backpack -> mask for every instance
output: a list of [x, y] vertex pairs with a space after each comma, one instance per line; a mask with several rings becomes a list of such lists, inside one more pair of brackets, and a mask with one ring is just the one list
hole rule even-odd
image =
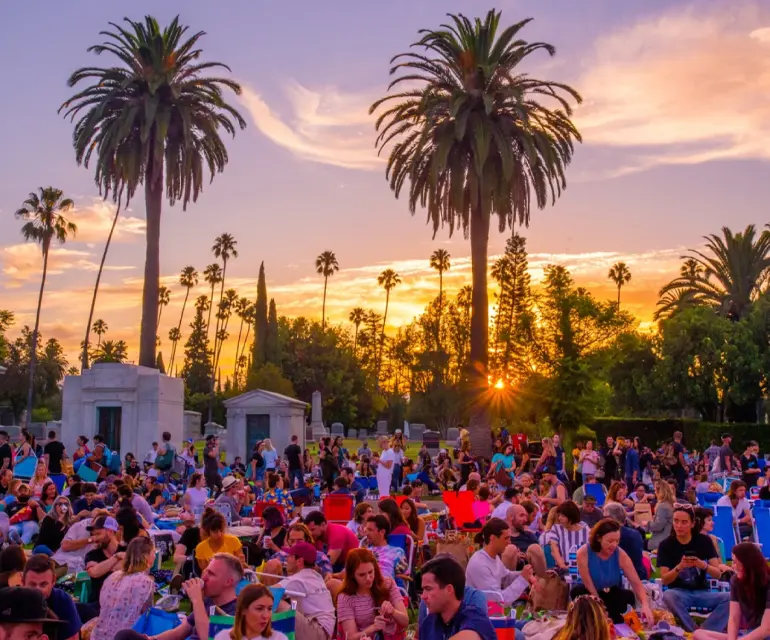
[[170, 469], [173, 463], [175, 455], [175, 450], [173, 446], [169, 443], [164, 443], [165, 449], [166, 449], [164, 454], [157, 456], [155, 463], [155, 467], [160, 470], [166, 470]]
[[112, 474], [120, 475], [121, 471], [121, 460], [119, 455], [117, 451], [112, 451], [110, 460], [109, 465], [109, 472]]

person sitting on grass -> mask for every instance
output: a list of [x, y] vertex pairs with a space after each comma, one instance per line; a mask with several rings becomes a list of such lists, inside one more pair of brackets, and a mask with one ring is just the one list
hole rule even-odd
[[232, 629], [223, 629], [215, 636], [213, 640], [288, 640], [284, 634], [272, 628], [272, 612], [274, 601], [274, 597], [270, 589], [262, 584], [249, 584], [240, 593], [237, 600], [234, 624]]
[[28, 588], [35, 589], [43, 595], [49, 608], [66, 625], [59, 629], [58, 637], [62, 640], [79, 640], [80, 635], [81, 623], [74, 601], [70, 595], [61, 589], [55, 588], [56, 580], [53, 562], [48, 556], [41, 554], [31, 556], [25, 566], [23, 576], [23, 586]]
[[208, 507], [201, 518], [201, 528], [202, 540], [195, 549], [195, 557], [201, 570], [205, 570], [209, 563], [215, 555], [222, 553], [231, 554], [243, 562], [244, 558], [241, 541], [236, 537], [226, 533], [226, 523], [224, 515]]
[[570, 603], [565, 624], [554, 636], [552, 640], [611, 640], [616, 637], [612, 629], [612, 624], [608, 616], [604, 603], [598, 597], [591, 595], [583, 595], [578, 597]]

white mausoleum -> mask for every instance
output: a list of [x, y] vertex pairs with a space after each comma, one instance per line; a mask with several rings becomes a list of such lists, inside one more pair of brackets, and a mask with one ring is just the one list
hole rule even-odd
[[236, 456], [240, 456], [244, 462], [249, 461], [255, 441], [269, 438], [277, 451], [282, 455], [292, 435], [298, 435], [300, 447], [305, 448], [305, 415], [307, 404], [299, 400], [276, 393], [262, 390], [253, 390], [225, 401], [227, 423], [226, 444], [228, 462]]
[[71, 455], [76, 448], [76, 439], [80, 434], [90, 438], [100, 433], [111, 450], [119, 450], [122, 458], [130, 451], [141, 461], [153, 441], [160, 441], [163, 431], [171, 432], [172, 442], [178, 447], [183, 440], [184, 410], [184, 384], [182, 379], [168, 376], [155, 369], [121, 363], [97, 363], [77, 376], [66, 376], [64, 380], [61, 440]]

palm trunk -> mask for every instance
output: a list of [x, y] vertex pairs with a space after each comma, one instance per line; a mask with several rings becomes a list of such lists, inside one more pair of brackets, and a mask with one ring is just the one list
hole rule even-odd
[[620, 307], [620, 301], [621, 287], [619, 284], [618, 287], [617, 302], [618, 310]]
[[[156, 168], [154, 159], [150, 157], [146, 172], [147, 180], [145, 190], [146, 212], [146, 251], [143, 292], [140, 343], [139, 365], [151, 368], [156, 368], [156, 348], [159, 275], [160, 228], [163, 192], [163, 168], [162, 163]], [[150, 149], [154, 149], [154, 135], [150, 142]]]
[[[190, 291], [190, 287], [187, 287], [186, 294], [183, 304], [177, 329], [181, 336], [181, 326], [183, 322], [183, 318]], [[170, 361], [169, 366], [169, 371], [173, 371], [173, 363], [175, 358], [175, 354], [178, 340], [174, 342], [172, 349]]]
[[101, 334], [98, 334], [97, 349], [97, 351], [100, 347], [101, 339]]
[[354, 342], [354, 358], [356, 357], [357, 353], [357, 338], [359, 329], [359, 325], [357, 324], [355, 325]]
[[237, 388], [238, 359], [239, 355], [240, 345], [244, 320], [243, 316], [241, 316], [241, 319], [236, 347], [235, 358], [234, 371], [233, 382], [234, 388]]
[[207, 322], [206, 328], [207, 334], [207, 339], [211, 340], [210, 339], [210, 324], [211, 316], [214, 305], [214, 293], [215, 285], [212, 281], [210, 299], [210, 305]]
[[[507, 322], [507, 331], [502, 370], [505, 378], [508, 379], [508, 366], [510, 359], [510, 353], [513, 324], [516, 307], [517, 287], [517, 270], [516, 265], [512, 265], [512, 284], [510, 294], [510, 305]], [[501, 293], [503, 290], [501, 285]]]
[[439, 271], [440, 281], [439, 304], [439, 309], [436, 334], [437, 352], [441, 351], [440, 333], [441, 325], [441, 320], [443, 308], [443, 271], [441, 270]]
[[385, 331], [386, 322], [388, 310], [389, 302], [389, 293], [390, 289], [386, 289], [386, 303], [380, 339], [379, 354], [376, 358], [377, 364], [377, 385], [379, 389], [379, 380], [381, 368], [384, 347]]
[[325, 331], [325, 309], [327, 289], [328, 280], [328, 276], [325, 276], [324, 287], [323, 301], [322, 308], [322, 332]]
[[27, 408], [26, 426], [29, 427], [32, 421], [33, 399], [34, 391], [34, 377], [37, 360], [37, 350], [39, 326], [44, 289], [47, 275], [47, 268], [50, 243], [50, 239], [46, 239], [43, 244], [43, 270], [39, 294], [34, 329], [30, 341], [30, 351], [29, 372], [27, 401], [26, 410]]
[[[218, 312], [216, 315], [216, 320], [213, 351], [213, 357], [214, 369], [216, 369], [217, 356], [218, 350], [218, 337], [220, 326], [220, 318], [219, 316], [222, 310], [222, 304], [226, 273], [226, 259], [223, 259], [223, 273], [220, 288], [220, 298]], [[212, 294], [212, 305], [213, 303], [213, 292]], [[213, 373], [212, 375], [212, 381], [213, 379]]]
[[[88, 347], [92, 322], [101, 277], [109, 248], [119, 215], [120, 211], [120, 203], [118, 205], [105, 246], [98, 271], [91, 303], [88, 320], [81, 363], [81, 371], [89, 368], [88, 353]], [[99, 334], [97, 349], [100, 346], [101, 334]]]
[[469, 390], [472, 398], [468, 427], [473, 445], [474, 452], [491, 459], [491, 444], [489, 416], [486, 404], [489, 385], [487, 377], [488, 361], [488, 311], [487, 268], [489, 225], [489, 215], [481, 203], [471, 210], [470, 232], [472, 267], [472, 305], [470, 347], [470, 365], [468, 374]]
[[246, 348], [248, 343], [248, 339], [250, 331], [251, 323], [247, 323], [247, 330], [246, 334], [244, 338], [243, 345], [241, 351], [240, 356], [236, 361], [240, 361], [240, 357], [242, 357], [245, 355]]

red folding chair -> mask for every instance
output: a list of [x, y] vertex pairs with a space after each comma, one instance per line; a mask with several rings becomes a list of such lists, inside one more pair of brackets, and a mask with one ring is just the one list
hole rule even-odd
[[380, 502], [387, 499], [391, 499], [395, 501], [400, 508], [402, 504], [408, 497], [404, 495], [392, 495], [390, 496], [381, 496], [379, 499]]
[[254, 506], [253, 504], [252, 515], [255, 517], [261, 518], [263, 514], [265, 508], [272, 506], [278, 508], [284, 517], [286, 517], [285, 506], [274, 503], [266, 502], [255, 502]]
[[322, 510], [327, 522], [347, 523], [352, 519], [354, 506], [354, 497], [350, 495], [334, 495], [330, 494], [323, 499]]
[[449, 514], [453, 519], [458, 528], [465, 528], [469, 530], [467, 526], [474, 523], [477, 519], [474, 511], [473, 504], [475, 500], [475, 494], [471, 491], [461, 491], [457, 492], [451, 491], [444, 491], [442, 494], [443, 500], [447, 507]]

